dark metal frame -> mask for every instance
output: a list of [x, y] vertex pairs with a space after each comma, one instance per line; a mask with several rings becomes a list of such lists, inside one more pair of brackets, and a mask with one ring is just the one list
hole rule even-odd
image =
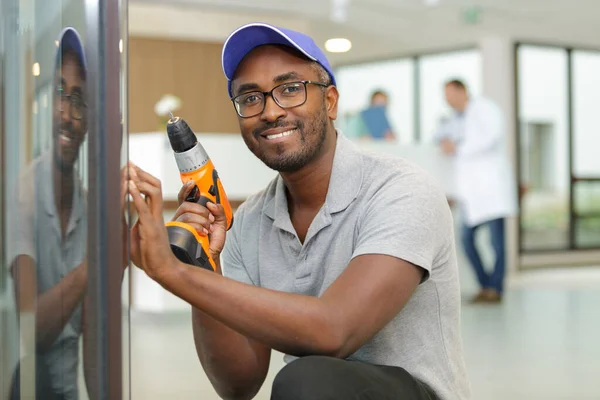
[[122, 132], [120, 103], [120, 55], [119, 51], [120, 29], [119, 0], [86, 0], [87, 28], [87, 55], [89, 63], [88, 80], [90, 85], [89, 108], [89, 124], [90, 132], [88, 145], [89, 161], [89, 201], [88, 266], [89, 270], [88, 291], [90, 312], [86, 321], [88, 332], [93, 332], [94, 336], [86, 350], [95, 358], [94, 384], [89, 386], [90, 398], [117, 400], [122, 398], [122, 373], [121, 296], [123, 248], [120, 235], [114, 233], [121, 231], [120, 200], [120, 160]]
[[[519, 211], [518, 224], [518, 234], [519, 254], [548, 254], [560, 251], [572, 251], [577, 252], [596, 251], [600, 248], [596, 246], [585, 247], [576, 245], [576, 230], [578, 221], [584, 218], [596, 215], [587, 215], [577, 214], [575, 210], [575, 187], [577, 183], [583, 181], [600, 182], [600, 177], [576, 177], [573, 170], [573, 142], [574, 138], [573, 119], [573, 74], [572, 70], [573, 62], [572, 55], [574, 51], [600, 52], [600, 49], [587, 48], [580, 46], [571, 46], [525, 41], [527, 42], [516, 41], [513, 48], [514, 54], [514, 74], [515, 78], [514, 85], [515, 128], [517, 156], [517, 190], [520, 190], [522, 165], [521, 160], [521, 145], [520, 138], [522, 133], [519, 113], [520, 109], [519, 94], [520, 83], [519, 78], [519, 48], [523, 46], [529, 46], [560, 49], [565, 51], [567, 58], [567, 102], [568, 156], [569, 178], [569, 239], [567, 247], [559, 248], [543, 248], [532, 250], [525, 249], [523, 245], [522, 212]], [[519, 210], [523, 208], [521, 198], [519, 194]]]
[[[6, 198], [5, 174], [6, 169], [4, 151], [4, 140], [6, 129], [4, 110], [5, 90], [4, 77], [0, 75], [0, 185], [3, 187], [0, 190], [0, 232], [4, 233], [7, 232], [5, 219], [6, 211], [5, 196]], [[5, 239], [4, 237], [0, 239], [0, 297], [4, 294], [6, 289], [8, 269], [2, 267], [5, 260]], [[4, 28], [0, 28], [0, 74], [4, 75], [5, 67]], [[0, 0], [0, 23], [2, 23], [2, 16], [5, 15], [4, 6], [4, 2]], [[0, 319], [0, 323], [5, 322]]]

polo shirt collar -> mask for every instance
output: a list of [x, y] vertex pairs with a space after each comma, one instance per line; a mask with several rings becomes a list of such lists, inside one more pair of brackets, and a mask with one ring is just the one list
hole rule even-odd
[[[54, 154], [52, 148], [42, 156], [39, 166], [42, 170], [43, 181], [41, 182], [44, 187], [42, 201], [44, 204], [44, 208], [47, 214], [58, 218], [57, 207], [55, 203], [54, 190], [53, 172]], [[82, 217], [84, 213], [81, 182], [79, 180], [76, 175], [78, 171], [74, 171], [73, 177], [74, 181], [73, 199], [71, 215], [67, 227], [67, 233], [71, 231], [75, 228], [76, 224]]]
[[[356, 144], [352, 142], [338, 129], [337, 134], [336, 146], [329, 185], [324, 206], [325, 213], [329, 215], [345, 210], [357, 197], [362, 184], [363, 174], [362, 156], [360, 150]], [[281, 176], [278, 176], [275, 185], [274, 195], [264, 203], [263, 212], [270, 218], [274, 220], [275, 226], [293, 232], [288, 210], [285, 184]]]

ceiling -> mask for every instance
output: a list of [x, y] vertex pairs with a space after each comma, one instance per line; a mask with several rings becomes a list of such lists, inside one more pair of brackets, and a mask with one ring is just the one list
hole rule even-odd
[[[130, 33], [135, 34], [196, 38], [200, 40], [224, 40], [229, 32], [245, 22], [261, 21], [301, 30], [312, 36], [321, 47], [330, 37], [347, 37], [354, 45], [349, 53], [329, 55], [333, 64], [342, 64], [406, 54], [436, 51], [475, 45], [480, 38], [486, 36], [501, 36], [523, 41], [600, 48], [600, 0], [437, 0], [437, 5], [426, 5], [436, 0], [130, 0]], [[332, 20], [333, 2], [346, 3], [344, 20], [338, 23]]]

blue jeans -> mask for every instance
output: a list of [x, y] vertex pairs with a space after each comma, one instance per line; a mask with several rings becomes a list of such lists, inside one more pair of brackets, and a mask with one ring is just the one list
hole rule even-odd
[[[482, 289], [492, 288], [502, 294], [505, 271], [505, 246], [504, 223], [504, 218], [501, 218], [489, 221], [473, 227], [463, 226], [462, 231], [462, 240], [465, 252], [476, 274], [479, 283]], [[486, 271], [482, 262], [475, 244], [475, 232], [481, 227], [486, 225], [489, 227], [491, 242], [495, 255], [495, 259], [493, 271], [489, 274]]]

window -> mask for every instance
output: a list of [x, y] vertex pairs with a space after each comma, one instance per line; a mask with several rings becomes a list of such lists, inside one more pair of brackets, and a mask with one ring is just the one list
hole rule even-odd
[[414, 125], [414, 64], [412, 59], [400, 59], [389, 61], [372, 63], [341, 67], [336, 70], [336, 79], [340, 94], [337, 125], [349, 137], [356, 138], [365, 131], [360, 122], [359, 114], [369, 106], [372, 93], [376, 90], [383, 90], [388, 95], [388, 104], [386, 113], [392, 129], [397, 139], [396, 143], [411, 143], [415, 140]]
[[600, 52], [587, 52], [562, 48], [521, 45], [517, 47], [517, 66], [519, 106], [519, 146], [520, 184], [523, 190], [520, 219], [521, 236], [521, 248], [523, 252], [591, 248], [600, 248], [600, 162], [596, 154], [600, 145], [597, 117], [597, 105], [600, 101], [600, 79], [597, 74], [600, 64]]
[[567, 54], [564, 49], [527, 46], [519, 46], [518, 51], [518, 89], [519, 103], [518, 116], [520, 127], [520, 184], [524, 191], [521, 206], [521, 249], [526, 250], [562, 249], [568, 247], [569, 217], [569, 193], [568, 104], [567, 97], [568, 93]]

